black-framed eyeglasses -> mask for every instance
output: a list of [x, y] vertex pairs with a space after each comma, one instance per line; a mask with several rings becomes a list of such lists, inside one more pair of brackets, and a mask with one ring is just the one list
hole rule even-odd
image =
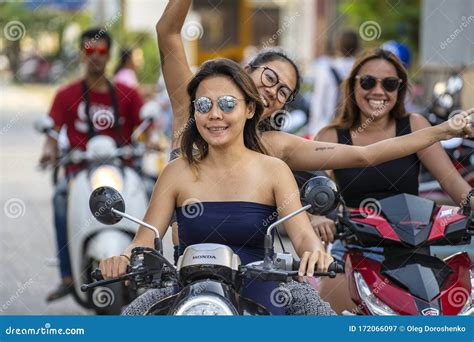
[[[279, 83], [279, 78], [277, 73], [272, 69], [266, 66], [250, 66], [256, 68], [262, 68], [261, 81], [264, 86], [269, 88], [273, 87]], [[279, 102], [283, 104], [288, 103], [293, 101], [295, 96], [294, 91], [287, 86], [282, 84], [277, 90], [277, 98]]]
[[354, 78], [359, 80], [361, 86], [364, 90], [368, 90], [372, 89], [376, 86], [377, 82], [381, 82], [382, 86], [386, 91], [391, 92], [397, 90], [402, 82], [401, 78], [395, 77], [387, 77], [382, 79], [369, 75], [358, 75]]
[[[230, 113], [236, 106], [238, 101], [243, 101], [246, 99], [238, 99], [231, 95], [224, 95], [217, 98], [217, 103], [220, 110], [224, 113]], [[201, 96], [193, 101], [195, 111], [201, 114], [205, 114], [209, 113], [213, 106], [213, 102], [210, 98], [205, 96]]]

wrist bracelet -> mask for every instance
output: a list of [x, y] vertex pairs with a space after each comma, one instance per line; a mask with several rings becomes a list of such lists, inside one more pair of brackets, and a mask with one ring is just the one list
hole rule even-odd
[[130, 257], [128, 255], [122, 254], [119, 256], [123, 256], [127, 258], [130, 263]]

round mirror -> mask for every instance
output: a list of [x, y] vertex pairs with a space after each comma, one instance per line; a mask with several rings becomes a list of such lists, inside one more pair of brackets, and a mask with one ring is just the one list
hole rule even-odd
[[100, 222], [107, 225], [112, 225], [120, 221], [122, 217], [112, 212], [112, 208], [124, 212], [125, 210], [125, 203], [122, 197], [118, 191], [113, 188], [104, 186], [98, 188], [93, 191], [91, 195], [89, 200], [89, 204], [90, 210], [93, 216]]
[[336, 209], [339, 204], [340, 196], [336, 185], [334, 181], [327, 177], [321, 176], [310, 178], [304, 185], [301, 190], [301, 199], [304, 205], [311, 204], [311, 208], [307, 211], [314, 215], [325, 215]]

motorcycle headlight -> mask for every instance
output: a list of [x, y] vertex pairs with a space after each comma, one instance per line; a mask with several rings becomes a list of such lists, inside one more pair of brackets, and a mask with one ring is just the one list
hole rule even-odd
[[473, 302], [474, 296], [474, 271], [472, 268], [470, 271], [471, 290], [471, 294], [468, 298], [467, 302], [466, 303], [458, 315], [469, 316], [474, 316], [474, 300]]
[[374, 295], [360, 273], [358, 272], [354, 272], [354, 276], [357, 289], [363, 303], [365, 304], [372, 315], [397, 315], [393, 310]]
[[233, 308], [223, 300], [217, 297], [205, 295], [201, 295], [185, 301], [178, 308], [175, 312], [175, 315], [192, 316], [225, 316], [238, 315]]
[[104, 165], [96, 169], [91, 175], [91, 183], [92, 191], [99, 187], [104, 186], [108, 186], [113, 188], [120, 192], [122, 191], [123, 185], [122, 176], [117, 168], [110, 166]]

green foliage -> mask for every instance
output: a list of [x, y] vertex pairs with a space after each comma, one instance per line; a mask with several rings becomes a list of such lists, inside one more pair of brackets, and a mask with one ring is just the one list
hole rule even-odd
[[140, 84], [145, 85], [156, 84], [158, 78], [161, 72], [159, 54], [155, 35], [148, 33], [126, 33], [122, 40], [121, 47], [125, 47], [142, 50], [143, 64], [137, 71], [137, 76]]
[[396, 0], [346, 0], [341, 2], [338, 9], [341, 14], [346, 17], [348, 24], [358, 27], [367, 21], [375, 21], [380, 25], [381, 31], [380, 38], [363, 43], [368, 47], [377, 46], [386, 41], [391, 40], [396, 40], [408, 45], [413, 52], [417, 53], [419, 35], [421, 10], [420, 5], [420, 0], [412, 0], [408, 1]]
[[[37, 38], [41, 34], [45, 32], [50, 33], [58, 38], [58, 46], [63, 46], [62, 41], [64, 29], [71, 23], [78, 23], [82, 31], [88, 28], [92, 25], [92, 16], [90, 12], [83, 10], [72, 12], [67, 12], [54, 9], [47, 7], [40, 7], [34, 10], [26, 8], [24, 1], [10, 1], [0, 3], [0, 27], [2, 28], [12, 21], [18, 21], [22, 23], [25, 28], [24, 33], [25, 37]], [[155, 35], [148, 33], [128, 33], [125, 28], [121, 27], [120, 19], [111, 26], [106, 29], [111, 36], [113, 41], [112, 48], [112, 59], [107, 70], [112, 71], [118, 61], [118, 56], [119, 52], [122, 47], [128, 47], [142, 50], [143, 58], [143, 64], [142, 68], [138, 70], [138, 77], [140, 82], [144, 84], [155, 84], [160, 73], [160, 67], [159, 56]], [[12, 69], [14, 75], [18, 69], [20, 57], [20, 40], [16, 40], [0, 39], [1, 44], [0, 49], [7, 53]], [[58, 49], [55, 55], [48, 57], [59, 58], [63, 58], [64, 49]], [[76, 63], [68, 64], [70, 70], [73, 71], [78, 69]], [[78, 44], [72, 48], [75, 50], [79, 46]], [[66, 51], [69, 55], [70, 59], [71, 51]]]

